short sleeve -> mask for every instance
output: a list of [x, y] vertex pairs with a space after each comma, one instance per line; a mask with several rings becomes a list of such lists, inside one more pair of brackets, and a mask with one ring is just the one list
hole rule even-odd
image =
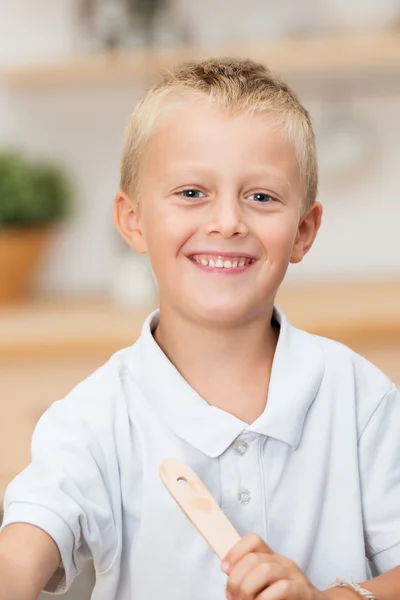
[[67, 399], [54, 404], [41, 418], [33, 435], [31, 464], [9, 486], [5, 494], [3, 528], [13, 523], [28, 523], [39, 527], [51, 536], [59, 548], [62, 564], [45, 590], [51, 593], [63, 593], [68, 589], [86, 560], [93, 558], [97, 570], [107, 570], [117, 550], [117, 535], [113, 516], [111, 496], [104, 459], [104, 451], [91, 433], [90, 424], [82, 417], [75, 404]]
[[359, 440], [360, 472], [365, 536], [367, 557], [372, 561], [378, 572], [382, 573], [400, 565], [400, 392], [394, 387], [381, 401], [370, 418]]

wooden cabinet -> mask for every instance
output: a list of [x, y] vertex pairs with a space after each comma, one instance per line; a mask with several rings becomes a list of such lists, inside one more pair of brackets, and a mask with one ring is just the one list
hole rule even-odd
[[[0, 502], [6, 485], [29, 461], [31, 435], [38, 418], [52, 402], [62, 397], [109, 358], [113, 352], [134, 342], [140, 334], [143, 321], [153, 307], [138, 314], [114, 307], [105, 301], [89, 299], [37, 299], [25, 305], [0, 309]], [[394, 380], [400, 384], [400, 282], [289, 286], [282, 289], [277, 302], [293, 324], [314, 333], [343, 341], [376, 364]]]

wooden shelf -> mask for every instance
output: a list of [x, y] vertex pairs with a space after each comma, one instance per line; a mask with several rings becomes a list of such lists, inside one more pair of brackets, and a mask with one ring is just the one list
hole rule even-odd
[[279, 292], [277, 299], [277, 305], [282, 308], [292, 324], [311, 333], [334, 339], [357, 349], [366, 343], [379, 344], [396, 344], [400, 346], [400, 280], [376, 280], [374, 281], [349, 281], [322, 283], [313, 283], [297, 285], [284, 285]]
[[152, 308], [141, 311], [133, 311], [116, 307], [106, 299], [70, 297], [44, 297], [13, 306], [0, 308], [0, 360], [14, 361], [21, 358], [50, 359], [77, 356], [107, 356], [119, 349], [130, 345], [139, 337], [144, 320]]
[[[42, 358], [51, 358], [67, 356], [107, 355], [134, 342], [140, 334], [143, 321], [153, 307], [137, 312], [119, 308], [104, 299], [61, 298], [38, 298], [25, 304], [0, 308], [0, 360], [15, 360], [23, 357]], [[335, 339], [351, 345], [367, 340], [400, 341], [400, 281], [382, 282], [337, 283], [300, 285], [286, 285], [280, 291], [277, 302], [293, 324], [310, 332]]]
[[161, 69], [178, 61], [214, 55], [232, 55], [251, 58], [265, 62], [275, 71], [283, 75], [320, 76], [338, 75], [350, 77], [367, 72], [398, 71], [400, 67], [400, 31], [356, 32], [322, 36], [302, 37], [277, 40], [262, 44], [233, 45], [229, 46], [200, 48], [186, 47], [167, 48], [152, 52], [144, 50], [117, 53], [112, 55], [99, 54], [72, 58], [69, 62], [14, 68], [0, 71], [0, 82], [11, 88], [35, 88], [74, 85], [105, 85], [150, 79]]

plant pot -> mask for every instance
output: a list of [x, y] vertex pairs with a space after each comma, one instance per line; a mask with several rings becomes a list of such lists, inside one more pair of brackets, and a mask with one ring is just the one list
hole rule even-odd
[[28, 295], [32, 281], [32, 275], [48, 240], [49, 232], [47, 227], [40, 228], [20, 228], [0, 229], [0, 304], [9, 303], [21, 300]]

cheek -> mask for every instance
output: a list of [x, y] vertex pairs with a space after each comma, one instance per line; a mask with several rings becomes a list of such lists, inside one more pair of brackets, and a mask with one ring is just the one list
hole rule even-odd
[[149, 208], [146, 214], [143, 230], [146, 241], [148, 246], [148, 250], [154, 267], [162, 265], [163, 268], [170, 268], [174, 265], [170, 262], [177, 257], [182, 247], [191, 234], [191, 230], [184, 218], [180, 215], [178, 211], [172, 210], [170, 206], [164, 208], [157, 206]]
[[270, 257], [286, 259], [291, 255], [297, 232], [297, 220], [294, 218], [274, 218], [276, 219], [271, 218], [264, 226], [260, 233], [260, 237], [267, 252]]

